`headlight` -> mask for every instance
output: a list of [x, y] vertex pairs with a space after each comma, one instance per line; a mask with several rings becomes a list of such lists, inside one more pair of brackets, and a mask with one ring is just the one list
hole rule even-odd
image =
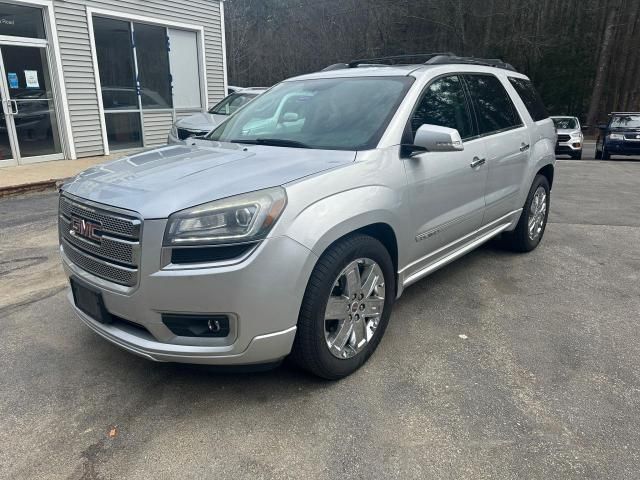
[[609, 139], [612, 140], [624, 140], [624, 135], [622, 134], [617, 134], [613, 133], [609, 135]]
[[170, 136], [175, 137], [173, 138], [178, 138], [178, 130], [176, 125], [174, 124], [171, 128], [170, 132]]
[[163, 242], [165, 246], [188, 245], [205, 245], [247, 242], [262, 239], [267, 235], [283, 211], [287, 200], [285, 191], [282, 187], [277, 187], [227, 198], [198, 206], [172, 214], [169, 218]]
[[577, 138], [581, 138], [582, 137], [582, 133], [579, 131], [573, 131], [575, 132], [571, 132], [570, 136], [573, 137]]

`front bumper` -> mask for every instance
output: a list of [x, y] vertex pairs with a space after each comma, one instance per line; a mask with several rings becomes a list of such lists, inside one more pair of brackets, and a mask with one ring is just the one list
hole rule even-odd
[[572, 155], [581, 152], [583, 147], [583, 141], [580, 139], [576, 139], [572, 138], [566, 142], [558, 142], [556, 145], [555, 154], [561, 154]]
[[[100, 323], [77, 308], [70, 293], [69, 298], [76, 313], [83, 322], [104, 338], [128, 351], [152, 360], [161, 361], [223, 365], [257, 364], [277, 361], [289, 354], [293, 343], [300, 306], [308, 280], [317, 258], [311, 251], [289, 238], [283, 236], [265, 240], [249, 257], [236, 264], [195, 268], [160, 267], [162, 235], [166, 220], [145, 221], [139, 284], [132, 288], [123, 288], [100, 279], [80, 269], [61, 250], [64, 269], [68, 276], [77, 278], [101, 292], [106, 310], [117, 319], [111, 324]], [[224, 338], [181, 337], [174, 334], [162, 321], [162, 313], [183, 314], [226, 314], [232, 322], [230, 334]]]
[[635, 141], [625, 140], [615, 141], [607, 140], [605, 146], [609, 154], [614, 155], [620, 155], [631, 156], [640, 155], [640, 141]]

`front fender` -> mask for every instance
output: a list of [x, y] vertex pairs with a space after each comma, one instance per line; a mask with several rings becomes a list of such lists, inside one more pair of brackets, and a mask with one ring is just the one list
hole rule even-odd
[[[372, 224], [381, 223], [387, 224], [394, 230], [399, 248], [402, 242], [397, 233], [402, 231], [402, 220], [393, 210], [399, 211], [402, 207], [401, 195], [390, 188], [383, 186], [376, 185], [360, 187], [337, 193], [321, 199], [308, 206], [297, 215], [291, 222], [285, 234], [311, 250], [319, 256], [334, 242], [340, 238], [354, 231]], [[399, 250], [398, 255], [400, 260], [401, 253]]]

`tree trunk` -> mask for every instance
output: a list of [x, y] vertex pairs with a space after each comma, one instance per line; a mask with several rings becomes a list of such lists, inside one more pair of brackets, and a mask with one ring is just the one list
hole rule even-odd
[[599, 110], [608, 70], [611, 60], [611, 53], [613, 45], [613, 37], [619, 4], [617, 0], [610, 8], [608, 12], [599, 55], [595, 80], [591, 99], [587, 117], [587, 124], [593, 127], [598, 119]]

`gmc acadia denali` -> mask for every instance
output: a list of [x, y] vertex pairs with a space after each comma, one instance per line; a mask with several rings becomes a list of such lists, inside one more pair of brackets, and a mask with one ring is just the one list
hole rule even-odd
[[[61, 189], [59, 208], [60, 252], [71, 286], [69, 298], [78, 317], [101, 336], [126, 350], [152, 360], [222, 365], [276, 363], [288, 355], [304, 369], [331, 380], [353, 373], [376, 349], [388, 324], [393, 305], [406, 287], [498, 235], [515, 251], [526, 252], [538, 247], [545, 230], [554, 175], [555, 128], [530, 81], [502, 61], [433, 54], [355, 61], [282, 82], [264, 93], [203, 137], [126, 157], [85, 171]], [[427, 63], [407, 64], [409, 58], [419, 58]]]

